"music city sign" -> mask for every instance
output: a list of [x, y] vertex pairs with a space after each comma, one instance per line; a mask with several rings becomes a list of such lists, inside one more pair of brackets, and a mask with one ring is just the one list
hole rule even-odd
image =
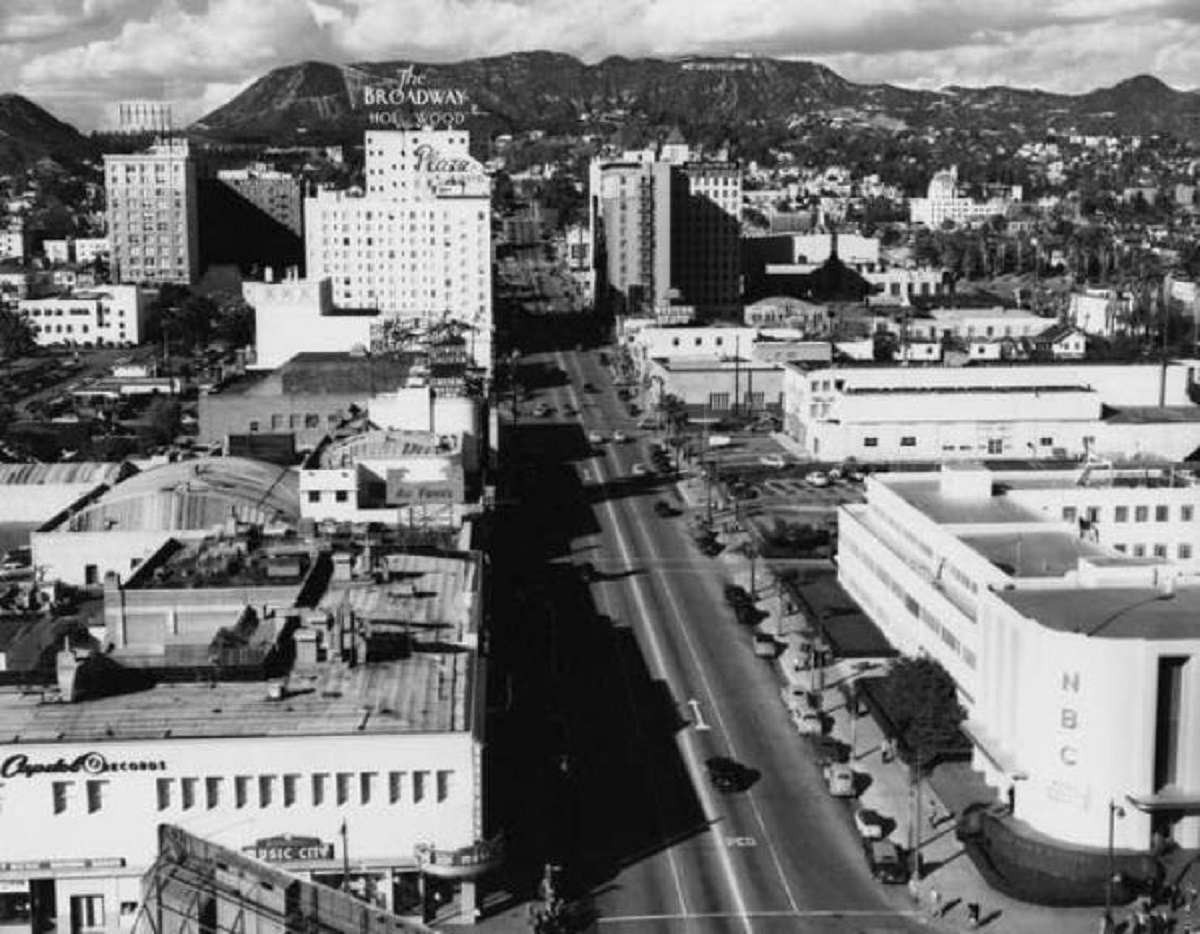
[[435, 128], [450, 128], [462, 126], [469, 115], [480, 113], [468, 99], [467, 91], [461, 88], [433, 87], [426, 84], [426, 75], [410, 64], [399, 69], [391, 82], [386, 85], [368, 85], [362, 88], [361, 101], [369, 126], [400, 128], [414, 124]]

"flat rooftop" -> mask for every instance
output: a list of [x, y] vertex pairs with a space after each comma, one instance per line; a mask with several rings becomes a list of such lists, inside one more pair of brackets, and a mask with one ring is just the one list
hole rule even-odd
[[381, 583], [358, 581], [332, 581], [318, 605], [318, 609], [335, 614], [349, 609], [358, 619], [383, 628], [394, 627], [417, 641], [463, 644], [475, 639], [473, 604], [482, 598], [479, 564], [472, 554], [428, 554], [396, 553], [380, 558], [381, 573], [385, 580]]
[[1172, 594], [1164, 594], [1155, 588], [1095, 588], [1064, 590], [1023, 590], [1001, 591], [996, 594], [1023, 615], [1057, 631], [1091, 633], [1097, 638], [1159, 640], [1200, 638], [1200, 588], [1179, 588]]
[[277, 586], [298, 585], [316, 562], [315, 551], [298, 542], [288, 545], [252, 546], [245, 537], [208, 537], [198, 541], [173, 541], [173, 547], [164, 548], [154, 559], [141, 565], [125, 584], [125, 589], [153, 590]]
[[1156, 424], [1169, 423], [1191, 424], [1200, 422], [1200, 406], [1187, 405], [1177, 406], [1127, 406], [1116, 409], [1104, 420], [1110, 424]]
[[971, 497], [949, 496], [942, 491], [941, 481], [935, 476], [924, 478], [910, 478], [897, 474], [888, 474], [885, 479], [886, 485], [899, 496], [940, 525], [1025, 523], [1045, 522], [1044, 516], [1002, 495]]
[[[1111, 560], [1112, 552], [1098, 545], [1081, 540], [1078, 535], [1051, 529], [1043, 531], [1002, 532], [959, 536], [960, 540], [1010, 576], [1017, 578], [1060, 577], [1078, 568], [1080, 558]], [[1119, 563], [1146, 563], [1131, 559], [1122, 559]]]
[[973, 394], [977, 395], [990, 394], [1018, 394], [1081, 393], [1095, 394], [1095, 389], [1081, 385], [1061, 384], [1063, 385], [1045, 385], [987, 386], [983, 385], [947, 386], [851, 386], [843, 390], [846, 395], [918, 395]]
[[350, 467], [360, 460], [445, 456], [457, 453], [460, 448], [460, 435], [439, 435], [433, 432], [415, 431], [368, 431], [356, 435], [335, 439], [319, 448], [315, 456], [305, 465], [306, 469], [336, 469]]
[[0, 743], [93, 742], [178, 738], [359, 735], [466, 731], [471, 728], [474, 652], [416, 652], [407, 658], [348, 667], [337, 662], [294, 673], [288, 678], [286, 695], [280, 700], [269, 699], [265, 681], [242, 681], [161, 683], [147, 690], [68, 703], [42, 699], [42, 694], [0, 692]]
[[397, 358], [367, 356], [331, 352], [325, 353], [311, 352], [296, 355], [277, 369], [264, 374], [249, 374], [223, 385], [219, 392], [210, 394], [216, 400], [225, 395], [277, 396], [284, 395], [369, 395], [392, 392], [410, 385], [417, 363], [415, 355], [404, 355]]

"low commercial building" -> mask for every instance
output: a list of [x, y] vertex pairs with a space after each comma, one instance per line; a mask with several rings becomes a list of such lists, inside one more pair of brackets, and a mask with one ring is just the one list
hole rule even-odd
[[[1066, 843], [1103, 847], [1111, 830], [1117, 848], [1149, 849], [1158, 834], [1186, 848], [1200, 845], [1200, 735], [1194, 727], [1191, 699], [1199, 689], [1200, 636], [1194, 622], [1200, 607], [1193, 551], [1178, 552], [1179, 545], [1194, 543], [1195, 481], [1162, 476], [1162, 486], [1117, 471], [1108, 477], [987, 470], [976, 465], [956, 465], [936, 473], [876, 475], [867, 480], [866, 501], [839, 510], [839, 581], [902, 653], [931, 655], [951, 673], [968, 714], [966, 730], [974, 742], [974, 764], [1002, 794], [1010, 789], [1016, 816], [1039, 832]], [[1139, 514], [1164, 538], [1165, 555], [1140, 557], [1109, 546], [1132, 543]], [[1125, 818], [1110, 823], [1109, 803], [1125, 805]]]
[[679, 399], [697, 416], [718, 417], [731, 414], [747, 416], [768, 410], [777, 414], [781, 405], [783, 367], [778, 363], [758, 360], [751, 353], [739, 358], [687, 357], [651, 359], [647, 365], [645, 386], [647, 406], [655, 407], [664, 396], [671, 395]]
[[24, 463], [0, 464], [0, 523], [44, 523], [83, 498], [96, 494], [134, 475], [138, 470], [129, 462], [80, 462], [76, 463]]
[[[783, 376], [784, 429], [815, 458], [864, 461], [935, 461], [992, 458], [1081, 457], [1098, 454], [1111, 458], [1182, 459], [1200, 444], [1191, 413], [1200, 411], [1188, 398], [1196, 373], [1195, 364], [1183, 360], [1168, 365], [1038, 364], [947, 366], [848, 365], [825, 368], [786, 364]], [[1175, 426], [1173, 437], [1160, 430], [1143, 433], [1137, 450], [1120, 446], [1130, 442], [1130, 429], [1108, 426], [1121, 424], [1117, 410], [1134, 408], [1143, 424], [1159, 422]]]
[[940, 308], [918, 313], [898, 313], [876, 318], [874, 331], [886, 331], [906, 340], [939, 341], [946, 338], [954, 338], [961, 341], [1010, 339], [1016, 341], [1032, 341], [1056, 322], [1053, 318], [1045, 318], [1024, 310], [995, 307], [991, 308]]
[[23, 299], [18, 304], [18, 312], [29, 321], [38, 346], [66, 345], [99, 346], [122, 346], [139, 344], [143, 339], [149, 313], [150, 293], [136, 285], [108, 285], [59, 297]]
[[421, 431], [393, 431], [369, 430], [346, 437], [330, 438], [312, 453], [299, 470], [301, 516], [319, 521], [370, 522], [418, 527], [431, 525], [457, 527], [462, 525], [467, 497], [460, 437]]
[[243, 298], [255, 311], [255, 355], [251, 368], [273, 370], [297, 355], [309, 352], [325, 352], [348, 353], [354, 349], [367, 350], [371, 348], [371, 327], [379, 318], [377, 310], [344, 310], [334, 308], [330, 279], [301, 279], [292, 274], [278, 283], [272, 280], [268, 270], [268, 279], [262, 282], [247, 281], [242, 284]]
[[369, 411], [372, 422], [383, 429], [412, 430], [462, 436], [463, 466], [469, 471], [476, 469], [488, 434], [482, 399], [470, 396], [438, 394], [430, 383], [432, 376], [421, 357], [412, 354], [378, 357], [345, 353], [301, 353], [270, 373], [250, 374], [202, 395], [199, 402], [199, 440], [206, 444], [219, 443], [228, 446], [240, 439], [272, 436], [293, 439], [296, 448], [313, 450], [332, 432], [352, 418]]
[[[106, 594], [120, 610], [107, 616], [106, 653], [61, 652], [56, 683], [0, 695], [0, 771], [4, 784], [0, 911], [28, 931], [63, 930], [127, 934], [148, 894], [138, 883], [159, 857], [159, 828], [165, 824], [322, 884], [352, 891], [371, 906], [426, 920], [436, 905], [457, 899], [464, 920], [475, 920], [475, 879], [499, 864], [499, 847], [485, 836], [483, 767], [485, 667], [480, 647], [482, 560], [477, 553], [406, 554], [378, 548], [325, 555], [333, 574], [293, 576], [294, 541], [285, 554], [236, 535], [223, 535], [156, 558], [141, 579]], [[266, 590], [276, 594], [267, 607], [225, 599], [241, 585], [253, 602]]]
[[170, 463], [151, 468], [79, 502], [30, 535], [34, 566], [42, 568], [46, 578], [78, 586], [100, 586], [109, 572], [125, 576], [160, 550], [169, 539], [199, 539], [227, 523], [248, 522], [265, 525], [298, 521], [299, 511], [296, 475], [285, 469], [242, 458], [212, 458]]

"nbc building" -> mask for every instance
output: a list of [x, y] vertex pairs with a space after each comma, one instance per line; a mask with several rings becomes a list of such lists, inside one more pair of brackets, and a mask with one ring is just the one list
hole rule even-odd
[[[1110, 832], [1117, 848], [1147, 851], [1156, 839], [1170, 839], [1186, 849], [1200, 846], [1200, 624], [1200, 580], [1197, 563], [1199, 486], [1192, 475], [1166, 469], [1124, 470], [1096, 463], [1071, 470], [994, 471], [969, 463], [926, 473], [881, 474], [867, 479], [867, 502], [839, 509], [838, 580], [902, 653], [933, 657], [952, 675], [968, 717], [964, 726], [973, 743], [973, 765], [999, 793], [1012, 793], [1015, 817], [1042, 834], [1068, 844], [1103, 848]], [[1110, 801], [1126, 813], [1110, 830]]]
[[481, 165], [468, 154], [469, 136], [465, 131], [405, 130], [397, 131], [368, 131], [365, 135], [365, 188], [340, 191], [323, 189], [305, 200], [304, 215], [307, 277], [314, 279], [329, 278], [333, 285], [333, 303], [340, 308], [376, 309], [382, 318], [398, 320], [419, 332], [433, 325], [454, 321], [462, 327], [474, 364], [490, 369], [492, 332], [491, 289], [490, 181]]

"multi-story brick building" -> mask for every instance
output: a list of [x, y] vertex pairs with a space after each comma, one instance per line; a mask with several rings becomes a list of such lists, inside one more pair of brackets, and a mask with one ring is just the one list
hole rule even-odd
[[186, 139], [162, 139], [145, 152], [104, 156], [108, 222], [113, 278], [119, 282], [165, 282], [189, 284], [199, 276], [199, 246], [195, 169]]
[[627, 152], [617, 159], [596, 159], [590, 168], [591, 222], [595, 245], [593, 257], [597, 306], [616, 298], [625, 313], [653, 312], [671, 305], [692, 306], [700, 318], [730, 317], [740, 312], [740, 240], [741, 170], [735, 163], [696, 161], [684, 156], [677, 144], [665, 146], [659, 159], [652, 150]]

